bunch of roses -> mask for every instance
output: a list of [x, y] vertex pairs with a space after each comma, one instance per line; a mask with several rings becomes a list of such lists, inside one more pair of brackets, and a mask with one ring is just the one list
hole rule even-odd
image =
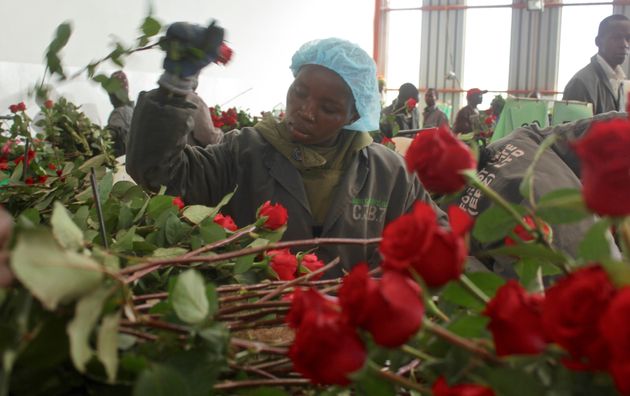
[[344, 279], [337, 298], [326, 296], [313, 289], [296, 290], [291, 307], [286, 319], [289, 326], [296, 330], [295, 339], [289, 351], [295, 370], [315, 383], [346, 385], [350, 383], [348, 375], [362, 368], [367, 356], [365, 344], [360, 335], [359, 329], [366, 330], [377, 344], [387, 347], [396, 347], [402, 345], [420, 329], [424, 312], [424, 307], [418, 285], [407, 277], [395, 271], [386, 271], [380, 280], [374, 279], [369, 276], [367, 264], [362, 263], [356, 266]]
[[20, 103], [10, 105], [9, 108], [10, 112], [15, 114], [16, 113], [20, 111], [25, 111], [26, 109], [25, 103], [24, 102], [20, 102]]
[[[425, 284], [432, 287], [440, 286], [460, 276], [466, 256], [465, 235], [472, 225], [470, 217], [457, 207], [449, 207], [450, 230], [438, 225], [436, 212], [430, 204], [418, 202], [411, 213], [402, 216], [390, 223], [385, 229], [380, 247], [383, 258], [382, 266], [383, 274], [380, 279], [370, 278], [367, 263], [357, 264], [343, 280], [337, 299], [326, 297], [313, 290], [296, 293], [287, 320], [290, 326], [296, 329], [296, 338], [289, 352], [296, 370], [316, 383], [345, 385], [349, 383], [347, 375], [362, 367], [366, 357], [365, 347], [359, 335], [358, 328], [368, 332], [376, 344], [391, 348], [403, 345], [421, 328], [424, 308], [420, 287], [412, 278], [416, 273], [422, 277]], [[334, 357], [329, 354], [330, 350], [336, 351]]]
[[[287, 249], [269, 250], [266, 254], [269, 261], [269, 268], [273, 270], [274, 274], [277, 279], [286, 281], [295, 279], [298, 276], [304, 275], [322, 268], [325, 264], [313, 253], [294, 255]], [[322, 277], [323, 273], [311, 276], [311, 280], [316, 280]]]
[[581, 178], [583, 186], [583, 194], [586, 205], [594, 212], [603, 216], [621, 216], [630, 215], [630, 154], [630, 120], [619, 118], [609, 120], [593, 122], [585, 137], [574, 144], [574, 148], [581, 162]]
[[490, 319], [488, 327], [492, 334], [497, 355], [502, 356], [518, 354], [538, 354], [543, 352], [549, 343], [555, 343], [568, 352], [562, 363], [569, 369], [583, 371], [608, 371], [612, 376], [619, 391], [623, 394], [630, 394], [630, 323], [627, 319], [630, 314], [630, 287], [617, 289], [602, 266], [597, 263], [581, 268], [561, 279], [547, 290], [546, 295], [538, 294], [528, 294], [518, 282], [510, 280], [497, 291], [496, 295], [488, 304], [484, 312]]
[[226, 111], [221, 111], [219, 107], [215, 106], [209, 108], [213, 124], [215, 127], [220, 128], [226, 127], [227, 128], [236, 128], [238, 125], [238, 114], [235, 108], [231, 108]]
[[407, 151], [405, 157], [408, 170], [416, 173], [425, 188], [433, 193], [442, 194], [451, 194], [459, 191], [466, 185], [466, 181], [462, 174], [464, 170], [476, 169], [476, 161], [470, 149], [453, 134], [447, 125], [443, 125], [438, 128], [430, 129], [417, 134]]

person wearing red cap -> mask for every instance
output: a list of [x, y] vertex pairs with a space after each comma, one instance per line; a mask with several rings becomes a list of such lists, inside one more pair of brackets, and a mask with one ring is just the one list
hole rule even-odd
[[466, 96], [467, 100], [467, 105], [460, 109], [457, 114], [453, 127], [453, 131], [457, 134], [473, 132], [474, 120], [479, 118], [479, 113], [477, 106], [482, 103], [482, 96], [489, 91], [485, 90], [481, 90], [477, 88], [468, 89]]

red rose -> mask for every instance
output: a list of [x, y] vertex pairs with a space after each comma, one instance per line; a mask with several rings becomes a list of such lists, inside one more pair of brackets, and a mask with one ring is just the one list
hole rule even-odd
[[383, 265], [388, 268], [400, 270], [404, 270], [408, 268], [411, 263], [417, 260], [428, 247], [438, 226], [435, 212], [431, 206], [423, 202], [419, 202], [414, 205], [413, 212], [400, 216], [385, 226], [379, 248], [385, 260]]
[[546, 300], [543, 307], [543, 327], [549, 339], [566, 349], [570, 354], [572, 359], [565, 361], [566, 366], [572, 369], [605, 369], [608, 361], [609, 352], [599, 332], [599, 322], [603, 312], [614, 296], [616, 291], [607, 274], [599, 264], [581, 268], [560, 280], [546, 291]]
[[270, 250], [267, 254], [271, 259], [269, 264], [276, 274], [279, 280], [290, 280], [295, 279], [295, 274], [297, 270], [298, 265], [297, 258], [287, 249], [280, 250]]
[[291, 302], [291, 307], [286, 317], [286, 321], [289, 327], [294, 329], [298, 329], [304, 321], [306, 316], [313, 315], [317, 316], [327, 314], [336, 314], [340, 312], [341, 310], [336, 298], [324, 295], [313, 289], [305, 289], [296, 288], [292, 295]]
[[[319, 260], [315, 254], [306, 254], [302, 256], [301, 263], [301, 269], [306, 269], [305, 271], [301, 271], [300, 274], [306, 274], [320, 269], [324, 267], [325, 265], [323, 261]], [[325, 273], [321, 273], [313, 276], [309, 279], [314, 280], [320, 279]]]
[[380, 280], [375, 280], [369, 277], [367, 264], [361, 263], [353, 268], [351, 272], [345, 277], [339, 292], [339, 298], [344, 313], [351, 323], [362, 327], [372, 334], [375, 342], [379, 345], [387, 347], [397, 347], [408, 341], [420, 328], [424, 312], [424, 308], [418, 285], [405, 276], [395, 271], [386, 271]]
[[630, 394], [630, 336], [630, 322], [628, 319], [630, 316], [630, 287], [623, 287], [610, 303], [602, 315], [599, 328], [604, 339], [607, 344], [612, 356], [609, 368], [619, 392], [625, 395]]
[[4, 161], [0, 161], [0, 170], [8, 170], [9, 168], [8, 162]]
[[34, 179], [31, 177], [27, 177], [25, 180], [25, 184], [29, 185], [33, 185], [34, 183]]
[[61, 177], [61, 176], [63, 172], [63, 170], [61, 169], [57, 169], [56, 172], [57, 176], [60, 177]]
[[418, 101], [413, 98], [409, 98], [405, 103], [406, 107], [408, 111], [412, 111], [416, 106]]
[[412, 268], [420, 275], [429, 287], [440, 287], [452, 280], [458, 279], [463, 270], [467, 254], [465, 235], [473, 225], [472, 219], [462, 210], [454, 205], [448, 209], [449, 213], [450, 231], [438, 226], [435, 212], [429, 204], [422, 202], [417, 202], [411, 217], [404, 215], [395, 220], [385, 228], [381, 245], [381, 251], [384, 257], [383, 267], [392, 269], [401, 270]]
[[[521, 224], [517, 224], [512, 231], [513, 234], [517, 236], [516, 241], [510, 236], [506, 236], [504, 240], [505, 245], [510, 246], [516, 245], [519, 241], [527, 243], [535, 239], [534, 235], [530, 234]], [[543, 235], [547, 241], [551, 242], [552, 238], [552, 231], [549, 225], [542, 220]], [[523, 221], [532, 228], [532, 230], [536, 229], [536, 224], [534, 220], [531, 216], [524, 216]]]
[[56, 167], [54, 163], [50, 163], [47, 165], [48, 169], [52, 170], [56, 170]]
[[219, 49], [219, 55], [216, 61], [215, 60], [216, 63], [225, 65], [226, 64], [231, 60], [233, 54], [233, 50], [228, 46], [224, 43], [222, 43]]
[[494, 391], [490, 388], [481, 385], [473, 384], [461, 384], [449, 387], [444, 377], [440, 376], [435, 382], [432, 387], [433, 396], [495, 396]]
[[181, 197], [177, 196], [178, 197], [173, 198], [172, 203], [174, 206], [178, 207], [179, 210], [181, 210], [184, 208], [185, 204]]
[[381, 144], [386, 145], [390, 144], [394, 146], [395, 146], [395, 142], [393, 140], [386, 136], [383, 136], [382, 141], [381, 139]]
[[529, 295], [519, 283], [514, 280], [510, 280], [497, 291], [495, 296], [487, 305], [482, 314], [490, 318], [488, 328], [492, 334], [497, 355], [502, 356], [517, 354], [537, 354], [543, 351], [547, 344], [547, 340], [542, 325], [542, 312], [541, 307], [543, 299], [542, 295]]
[[48, 178], [48, 176], [44, 175], [40, 175], [38, 178], [38, 183], [42, 184], [46, 182]]
[[17, 113], [19, 110], [18, 106], [16, 105], [18, 104], [13, 104], [9, 106], [9, 111], [10, 109], [11, 113]]
[[230, 231], [236, 231], [238, 228], [231, 217], [230, 215], [224, 216], [223, 214], [219, 213], [214, 217], [213, 221], [217, 224], [226, 229]]
[[212, 108], [209, 108], [212, 121], [214, 126], [218, 128], [220, 128], [224, 125], [222, 119], [217, 113], [216, 109], [214, 107], [210, 107]]
[[[339, 311], [332, 302], [313, 290], [303, 292], [299, 291], [295, 292], [290, 312], [287, 319], [292, 327], [297, 328], [295, 339], [289, 350], [288, 356], [292, 361], [295, 370], [316, 384], [327, 384], [348, 385], [350, 381], [347, 375], [360, 369], [366, 360], [366, 350], [355, 329], [347, 323], [346, 319]], [[295, 309], [300, 314], [293, 314]]]
[[423, 185], [431, 192], [442, 194], [454, 193], [460, 190], [466, 185], [466, 181], [460, 173], [461, 171], [476, 168], [476, 161], [469, 148], [452, 134], [447, 125], [443, 125], [438, 128], [418, 133], [404, 156], [409, 170], [417, 173]]
[[287, 211], [282, 205], [278, 204], [271, 204], [270, 201], [266, 201], [258, 210], [258, 219], [264, 216], [267, 217], [262, 227], [266, 228], [270, 230], [275, 230], [282, 227], [282, 226], [286, 225], [288, 217]]
[[[28, 152], [26, 165], [28, 166], [33, 159], [35, 158], [36, 154], [37, 153], [33, 150], [29, 149]], [[23, 161], [24, 161], [24, 155], [21, 155], [14, 160], [15, 165], [17, 165]]]
[[17, 104], [17, 109], [20, 111], [25, 111], [26, 109], [25, 103], [23, 102], [21, 102]]
[[55, 103], [51, 100], [49, 99], [44, 102], [44, 107], [47, 109], [52, 109], [54, 104]]
[[630, 154], [630, 119], [612, 119], [604, 121], [594, 121], [586, 135], [575, 144], [574, 148], [581, 161], [581, 177], [583, 185], [583, 195], [587, 206], [594, 212], [603, 216], [624, 216], [630, 214]]

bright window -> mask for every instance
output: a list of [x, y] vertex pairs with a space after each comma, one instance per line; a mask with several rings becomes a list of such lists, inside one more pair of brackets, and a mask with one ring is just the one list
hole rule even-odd
[[[466, 11], [465, 32], [464, 38], [465, 42], [463, 68], [465, 72], [463, 76], [459, 76], [463, 89], [477, 88], [490, 91], [504, 91], [508, 90], [510, 51], [511, 19], [511, 8], [491, 8], [477, 9], [471, 8]], [[478, 107], [482, 109], [488, 108], [495, 94], [490, 92], [483, 97], [483, 103]], [[507, 0], [484, 0], [483, 5], [505, 5]], [[465, 95], [462, 95], [462, 105], [465, 105]], [[501, 94], [505, 97], [505, 93]]]
[[[558, 74], [557, 91], [563, 91], [567, 83], [576, 72], [588, 64], [591, 58], [598, 50], [594, 42], [600, 21], [613, 13], [613, 9], [612, 5], [603, 5], [564, 6], [562, 9], [561, 24], [561, 31]], [[593, 0], [570, 0], [563, 3], [593, 3]]]
[[[385, 76], [387, 84], [387, 88], [397, 90], [404, 83], [409, 82], [418, 87], [419, 81], [421, 38], [422, 12], [418, 10], [405, 10], [403, 11], [393, 11], [388, 14], [388, 37], [387, 46], [388, 50], [387, 59], [387, 75]], [[388, 91], [386, 101], [387, 105], [398, 95], [397, 91]]]

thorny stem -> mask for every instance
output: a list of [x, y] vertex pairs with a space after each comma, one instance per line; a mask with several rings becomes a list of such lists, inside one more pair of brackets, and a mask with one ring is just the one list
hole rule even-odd
[[467, 339], [461, 337], [442, 327], [427, 320], [425, 320], [424, 325], [426, 330], [443, 339], [452, 344], [469, 351], [492, 363], [501, 363], [500, 359], [475, 343]]
[[268, 327], [276, 325], [284, 324], [285, 321], [284, 318], [276, 318], [278, 319], [263, 320], [245, 324], [239, 324], [241, 323], [233, 324], [228, 325], [230, 331], [237, 331], [249, 329], [261, 328]]
[[256, 226], [251, 226], [235, 233], [229, 237], [222, 240], [211, 243], [201, 247], [193, 251], [187, 253], [180, 257], [184, 258], [193, 257], [197, 256], [202, 253], [224, 246], [248, 234], [256, 229]]
[[[120, 272], [121, 275], [147, 270], [151, 267], [151, 271], [164, 266], [187, 263], [204, 262], [208, 264], [227, 260], [247, 255], [256, 254], [267, 250], [288, 248], [293, 247], [309, 245], [343, 244], [358, 245], [366, 245], [380, 242], [381, 237], [368, 239], [350, 238], [317, 238], [306, 240], [291, 241], [272, 243], [264, 246], [247, 248], [232, 252], [223, 253], [215, 256], [189, 257], [185, 258], [181, 256], [175, 258], [151, 261], [124, 268]], [[127, 278], [126, 282], [129, 283], [138, 279], [137, 273]], [[147, 272], [142, 275], [146, 275]]]
[[282, 301], [276, 302], [271, 302], [243, 304], [227, 307], [219, 310], [216, 316], [221, 316], [236, 312], [243, 310], [248, 310], [253, 309], [264, 308], [289, 307], [290, 303]]
[[229, 364], [230, 368], [240, 371], [244, 371], [254, 373], [266, 378], [273, 379], [278, 379], [277, 377], [270, 373], [266, 371], [250, 366], [242, 366], [235, 364], [237, 363], [230, 362]]
[[274, 314], [284, 316], [289, 309], [289, 306], [279, 308], [266, 308], [258, 310], [257, 311], [239, 315], [231, 315], [221, 316], [216, 318], [217, 320], [226, 321], [237, 321], [242, 322], [246, 320], [252, 320]]
[[297, 386], [309, 384], [309, 380], [305, 379], [295, 379], [293, 378], [289, 379], [285, 379], [281, 378], [279, 379], [256, 380], [234, 381], [228, 381], [224, 382], [214, 385], [214, 390], [228, 390], [249, 387], [256, 387], [279, 386]]
[[283, 290], [289, 287], [309, 279], [330, 269], [337, 265], [340, 261], [339, 256], [323, 267], [319, 269], [302, 276], [278, 286], [275, 290], [258, 300], [257, 304], [261, 304], [268, 300], [281, 294]]
[[427, 361], [431, 362], [436, 360], [436, 358], [422, 351], [412, 347], [408, 345], [403, 345], [401, 348], [402, 351], [419, 359], [423, 361]]
[[429, 389], [415, 382], [409, 380], [392, 372], [385, 369], [382, 369], [369, 361], [368, 366], [374, 373], [382, 378], [399, 385], [405, 388], [415, 390], [422, 393], [428, 393], [431, 391]]
[[460, 278], [458, 280], [459, 284], [466, 290], [481, 302], [485, 305], [490, 301], [490, 298], [469, 279], [465, 274], [461, 274]]
[[[259, 341], [251, 341], [238, 338], [231, 338], [230, 341], [231, 345], [238, 347], [255, 351], [257, 353], [262, 352], [266, 352], [281, 355], [287, 355], [288, 349], [284, 348], [274, 347]], [[260, 369], [261, 367], [256, 366]]]

